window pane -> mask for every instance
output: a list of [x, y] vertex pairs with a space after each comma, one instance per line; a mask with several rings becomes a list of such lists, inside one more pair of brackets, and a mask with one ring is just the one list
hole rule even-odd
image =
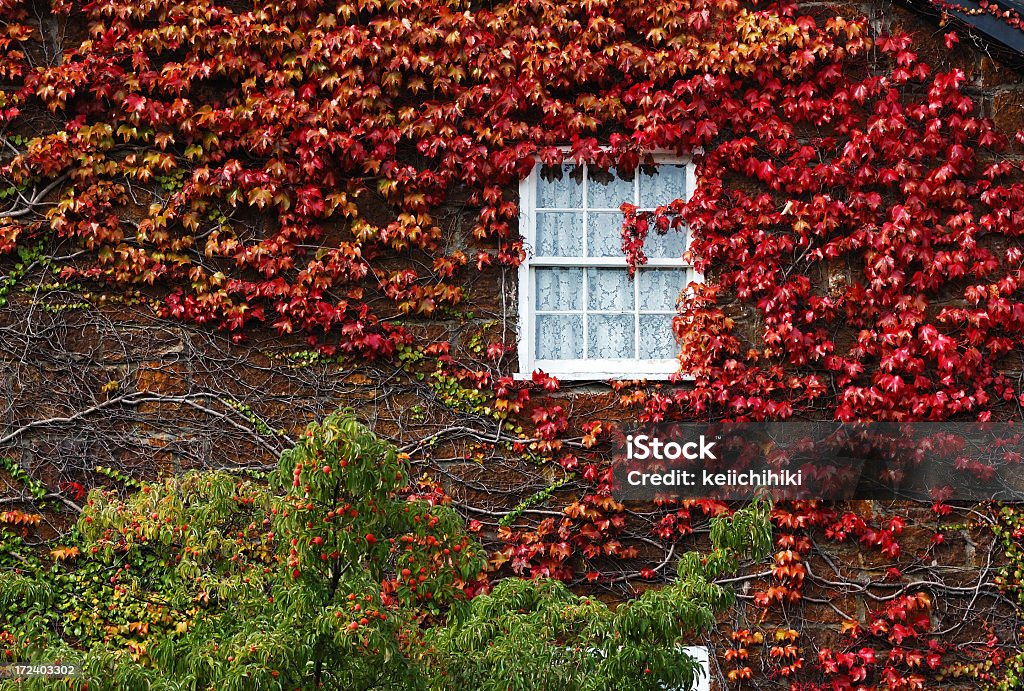
[[537, 235], [536, 250], [536, 256], [557, 257], [580, 257], [583, 253], [583, 220], [582, 213], [566, 213], [538, 212], [536, 220]]
[[613, 168], [606, 170], [602, 170], [590, 167], [587, 171], [588, 175], [588, 208], [604, 208], [618, 210], [623, 202], [634, 203], [634, 172], [620, 174]]
[[583, 168], [570, 164], [565, 164], [561, 166], [545, 166], [541, 168], [538, 177], [538, 191], [537, 206], [543, 208], [582, 208], [583, 202]]
[[634, 342], [634, 320], [633, 315], [603, 315], [593, 314], [588, 316], [588, 358], [595, 359], [635, 358]]
[[672, 328], [673, 315], [640, 315], [640, 359], [668, 359], [676, 357], [679, 351]]
[[649, 231], [644, 243], [645, 253], [649, 258], [664, 258], [679, 259], [682, 255], [686, 248], [686, 237], [687, 231], [685, 227], [678, 229], [671, 229], [662, 234], [653, 229]]
[[588, 214], [588, 256], [597, 257], [623, 257], [621, 231], [623, 220], [622, 212], [594, 212]]
[[681, 291], [686, 285], [688, 281], [686, 269], [641, 269], [638, 273], [640, 303], [639, 307], [641, 311], [675, 311], [677, 299]]
[[582, 321], [582, 315], [537, 315], [536, 320], [536, 359], [581, 359], [583, 354]]
[[642, 166], [640, 178], [640, 208], [654, 208], [660, 205], [668, 204], [678, 198], [684, 198], [686, 193], [686, 165], [662, 164], [655, 166]]
[[536, 309], [542, 311], [567, 311], [580, 310], [582, 306], [583, 270], [576, 268], [537, 268], [536, 273]]
[[626, 269], [598, 269], [592, 268], [588, 270], [588, 310], [622, 311], [633, 309], [633, 298], [634, 290]]

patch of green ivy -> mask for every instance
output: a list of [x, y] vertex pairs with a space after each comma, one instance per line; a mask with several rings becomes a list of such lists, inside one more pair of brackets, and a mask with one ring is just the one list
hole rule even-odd
[[40, 261], [45, 261], [45, 256], [43, 250], [44, 244], [40, 243], [32, 247], [19, 247], [17, 251], [18, 260], [7, 275], [0, 278], [0, 307], [6, 306], [9, 294], [19, 280], [25, 276], [31, 266]]
[[525, 511], [533, 506], [544, 503], [553, 496], [556, 491], [570, 482], [575, 478], [575, 474], [572, 473], [564, 478], [555, 482], [544, 489], [537, 492], [524, 500], [503, 516], [499, 521], [499, 526], [504, 527], [508, 527], [518, 520]]
[[[1018, 615], [1024, 614], [1024, 545], [1024, 511], [1010, 506], [1002, 506], [998, 513], [998, 520], [992, 524], [992, 529], [1003, 550], [1007, 562], [1000, 569], [995, 578], [995, 582], [1006, 596], [1016, 604]], [[1024, 687], [1024, 652], [1018, 652], [1004, 660], [1001, 677], [990, 682], [988, 687], [996, 691], [1012, 691]], [[988, 674], [980, 673], [976, 675], [984, 679]]]
[[186, 170], [178, 168], [166, 175], [154, 175], [153, 178], [166, 194], [172, 194], [181, 191], [184, 186], [186, 175]]
[[479, 325], [479, 330], [475, 331], [466, 343], [466, 348], [475, 355], [482, 356], [485, 352], [487, 344], [485, 338], [485, 334], [487, 330], [498, 324], [498, 320], [490, 320]]
[[79, 302], [64, 303], [58, 304], [41, 304], [40, 306], [45, 312], [56, 313], [79, 310], [84, 310], [92, 308], [92, 304], [91, 303], [79, 301]]
[[286, 436], [286, 431], [282, 429], [273, 429], [253, 411], [251, 407], [239, 401], [229, 398], [223, 399], [225, 403], [242, 414], [254, 427], [260, 436], [273, 438]]
[[96, 472], [129, 488], [140, 490], [145, 484], [125, 473], [111, 467], [98, 465], [94, 467]]
[[24, 185], [21, 186], [14, 186], [0, 187], [0, 201], [11, 197], [19, 191], [26, 189]]
[[399, 344], [397, 348], [397, 357], [398, 361], [404, 370], [412, 375], [417, 379], [421, 381], [425, 378], [424, 372], [415, 371], [415, 367], [425, 359], [425, 355], [421, 349]]
[[305, 349], [282, 354], [274, 353], [264, 353], [274, 360], [286, 362], [285, 366], [289, 369], [300, 369], [309, 367], [320, 364], [333, 364], [342, 365], [345, 361], [344, 355], [337, 354], [333, 355], [327, 355], [315, 350]]
[[[51, 268], [51, 261], [44, 251], [45, 240], [30, 247], [21, 247], [17, 249], [18, 260], [7, 275], [0, 278], [0, 308], [6, 306], [10, 295], [19, 281], [23, 279], [33, 265], [39, 264], [46, 268]], [[61, 291], [81, 293], [85, 288], [80, 284], [57, 281], [45, 283], [41, 282], [22, 286], [19, 291], [28, 295]], [[46, 312], [62, 312], [71, 310], [90, 309], [93, 305], [89, 300], [93, 298], [91, 293], [83, 293], [80, 300], [57, 304], [34, 301]], [[110, 300], [132, 304], [132, 299], [141, 296], [137, 291], [125, 295], [111, 296]]]
[[25, 487], [34, 498], [38, 500], [43, 498], [48, 492], [48, 488], [39, 481], [31, 476], [25, 469], [13, 459], [6, 456], [0, 456], [0, 466], [18, 483]]
[[485, 415], [489, 417], [493, 416], [493, 410], [488, 404], [490, 397], [487, 393], [478, 389], [463, 386], [456, 377], [449, 375], [439, 369], [431, 373], [429, 383], [431, 388], [444, 404], [455, 410]]

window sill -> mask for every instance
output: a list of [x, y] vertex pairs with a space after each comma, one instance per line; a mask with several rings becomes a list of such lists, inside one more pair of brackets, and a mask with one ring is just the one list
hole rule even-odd
[[[540, 371], [561, 381], [595, 381], [599, 382], [611, 380], [620, 381], [639, 380], [643, 379], [651, 381], [668, 381], [671, 376], [679, 372], [679, 363], [675, 360], [662, 362], [640, 363], [586, 363], [588, 364], [554, 361], [536, 361], [529, 367], [517, 372], [512, 376], [516, 380], [530, 380], [534, 371]], [[682, 376], [681, 381], [693, 380], [691, 376]]]

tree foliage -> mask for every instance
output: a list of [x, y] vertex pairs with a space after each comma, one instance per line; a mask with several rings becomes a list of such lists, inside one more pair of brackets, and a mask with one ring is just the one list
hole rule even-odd
[[678, 561], [677, 579], [664, 588], [646, 590], [640, 597], [610, 610], [602, 601], [573, 594], [562, 582], [545, 579], [500, 581], [489, 595], [477, 596], [446, 625], [427, 632], [428, 665], [451, 688], [470, 688], [485, 691], [549, 689], [593, 690], [615, 688], [623, 691], [691, 688], [701, 672], [681, 647], [691, 643], [696, 633], [716, 626], [716, 616], [733, 603], [733, 592], [713, 581], [738, 569], [741, 559], [761, 559], [771, 550], [770, 504], [760, 499], [731, 516], [714, 518], [711, 538], [714, 548], [709, 554], [687, 553]]
[[126, 499], [94, 490], [78, 526], [79, 560], [6, 576], [0, 594], [6, 621], [16, 621], [18, 659], [84, 659], [90, 689], [163, 688], [230, 689], [280, 688], [412, 688], [416, 676], [403, 650], [421, 620], [466, 597], [463, 590], [483, 565], [480, 548], [468, 539], [459, 518], [450, 508], [408, 498], [409, 466], [394, 447], [380, 440], [350, 417], [336, 414], [310, 427], [304, 440], [282, 456], [279, 471], [265, 483], [222, 472], [195, 472], [147, 485]]

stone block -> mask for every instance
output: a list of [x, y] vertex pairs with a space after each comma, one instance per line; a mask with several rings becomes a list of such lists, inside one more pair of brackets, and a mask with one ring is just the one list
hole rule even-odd
[[143, 361], [136, 370], [136, 387], [138, 391], [164, 395], [183, 395], [188, 389], [188, 373], [187, 366], [182, 363], [166, 363], [158, 361]]

